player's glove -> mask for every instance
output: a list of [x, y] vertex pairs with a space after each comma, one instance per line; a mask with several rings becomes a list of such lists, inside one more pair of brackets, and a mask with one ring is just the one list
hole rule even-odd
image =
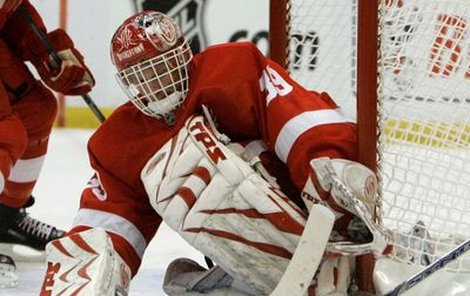
[[5, 23], [12, 12], [16, 10], [19, 5], [21, 4], [22, 0], [2, 0], [4, 1], [0, 1], [0, 28], [2, 28]]
[[47, 34], [48, 39], [62, 61], [59, 68], [55, 68], [53, 59], [49, 54], [46, 48], [38, 38], [32, 38], [30, 46], [33, 56], [32, 61], [41, 77], [46, 84], [55, 91], [60, 92], [66, 95], [81, 95], [90, 91], [95, 84], [95, 81], [90, 71], [84, 62], [84, 58], [74, 46], [74, 43], [65, 31], [61, 29], [57, 29]]

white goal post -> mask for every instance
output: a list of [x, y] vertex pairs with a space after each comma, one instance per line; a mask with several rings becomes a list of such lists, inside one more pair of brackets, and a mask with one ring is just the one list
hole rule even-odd
[[[270, 0], [270, 57], [287, 68], [293, 77], [307, 88], [330, 93], [352, 120], [358, 123], [358, 159], [378, 173], [382, 205], [377, 210], [377, 217], [392, 234], [393, 252], [391, 256], [394, 261], [421, 266], [429, 264], [470, 237], [470, 1], [466, 0], [286, 0]], [[470, 257], [465, 255], [445, 267], [447, 273], [470, 274]]]

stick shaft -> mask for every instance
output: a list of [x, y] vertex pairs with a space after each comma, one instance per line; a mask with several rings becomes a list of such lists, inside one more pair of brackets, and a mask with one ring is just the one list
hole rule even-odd
[[384, 295], [387, 296], [394, 296], [399, 295], [412, 288], [421, 282], [428, 277], [444, 267], [449, 263], [456, 259], [470, 249], [470, 239], [469, 239], [447, 253], [418, 273], [403, 282], [397, 286], [390, 292]]
[[[34, 22], [31, 16], [28, 12], [21, 4], [18, 9], [23, 18], [24, 18], [46, 49], [52, 58], [52, 67], [56, 68], [60, 68], [62, 61], [60, 57], [57, 53], [45, 34], [42, 32]], [[93, 100], [88, 94], [81, 95], [81, 96], [94, 114], [101, 123], [105, 122], [105, 117], [98, 107], [96, 105]]]

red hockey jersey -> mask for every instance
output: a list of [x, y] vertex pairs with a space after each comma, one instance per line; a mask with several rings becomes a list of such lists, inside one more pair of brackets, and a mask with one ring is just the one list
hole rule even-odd
[[281, 67], [265, 57], [251, 43], [233, 43], [211, 47], [194, 57], [190, 75], [189, 93], [183, 105], [175, 112], [177, 120], [173, 126], [166, 125], [164, 121], [145, 116], [129, 102], [118, 108], [96, 132], [89, 141], [88, 147], [91, 164], [96, 173], [82, 195], [81, 208], [75, 221], [76, 231], [86, 227], [100, 227], [106, 229], [111, 235], [116, 248], [135, 274], [146, 247], [158, 229], [161, 219], [151, 206], [141, 180], [141, 171], [150, 158], [170, 139], [179, 131], [188, 117], [201, 111], [202, 103], [211, 110], [218, 124], [218, 130], [230, 137], [232, 141], [241, 142], [262, 139], [268, 145], [270, 152], [287, 165], [291, 178], [298, 188], [302, 188], [307, 177], [310, 159], [323, 156], [354, 159], [356, 152], [355, 127], [342, 116], [334, 102], [327, 94], [308, 91], [291, 79]]

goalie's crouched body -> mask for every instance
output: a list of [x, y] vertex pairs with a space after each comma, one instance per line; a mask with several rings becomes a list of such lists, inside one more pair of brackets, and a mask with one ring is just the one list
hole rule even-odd
[[[183, 152], [168, 170], [168, 177], [160, 180], [158, 165], [161, 155], [157, 153], [147, 164], [143, 171], [142, 180], [149, 196], [156, 196], [156, 210], [170, 226], [191, 244], [214, 260], [218, 265], [208, 270], [189, 259], [177, 259], [168, 267], [163, 286], [167, 295], [196, 295], [200, 293], [211, 295], [267, 295], [274, 289], [281, 278], [297, 245], [307, 219], [308, 211], [296, 205], [280, 191], [272, 176], [267, 176], [263, 166], [253, 158], [251, 162], [258, 170], [249, 166], [251, 152], [239, 145], [233, 144], [226, 146], [210, 134], [212, 132], [201, 117], [190, 118], [174, 140], [181, 145], [174, 147]], [[311, 161], [311, 173], [302, 194], [306, 207], [310, 208], [315, 203], [324, 204], [335, 213], [336, 224], [326, 248], [323, 262], [311, 283], [310, 289], [317, 295], [347, 295], [354, 274], [352, 257], [374, 251], [380, 256], [385, 244], [373, 221], [369, 208], [375, 206], [375, 177], [371, 171], [358, 163], [341, 159], [318, 158]], [[91, 282], [86, 278], [76, 277], [73, 282], [79, 287], [85, 284], [83, 295], [114, 295], [114, 291], [126, 294], [131, 276], [130, 268], [114, 249], [110, 237], [99, 228], [73, 234], [49, 244], [47, 248], [48, 272], [42, 291], [52, 288], [58, 292], [70, 289], [70, 281], [53, 280], [59, 266], [63, 271], [86, 268]], [[204, 148], [205, 142], [210, 142], [219, 149], [222, 161], [215, 163]], [[190, 205], [184, 194], [187, 190], [198, 193]], [[210, 179], [207, 184], [197, 183], [205, 169]], [[167, 185], [177, 181], [174, 174], [187, 176], [176, 186]], [[173, 187], [172, 198], [168, 198], [168, 187]], [[200, 133], [205, 134], [204, 142], [198, 140]], [[323, 225], [316, 225], [316, 229], [307, 229], [318, 232]], [[185, 172], [174, 172], [177, 167], [183, 169], [183, 163]]]
[[[172, 199], [159, 198], [157, 193], [160, 189], [153, 174], [158, 170], [146, 170], [151, 174], [143, 177], [148, 193], [157, 195], [158, 211], [165, 221], [186, 240], [219, 264], [207, 270], [192, 260], [183, 258], [173, 261], [167, 269], [163, 285], [165, 292], [172, 295], [269, 295], [282, 277], [292, 255], [295, 251], [309, 212], [297, 206], [272, 184], [273, 178], [264, 179], [263, 173], [257, 172], [244, 160], [213, 138], [226, 157], [225, 164], [218, 166], [211, 163], [209, 155], [202, 153], [196, 142], [183, 147], [184, 154], [201, 154], [193, 159], [195, 166], [189, 166], [194, 173], [186, 178], [183, 186], [177, 187]], [[372, 219], [370, 208], [376, 205], [374, 198], [375, 177], [372, 171], [357, 163], [341, 159], [318, 158], [311, 161], [312, 172], [302, 194], [306, 206], [310, 208], [315, 203], [324, 204], [335, 213], [335, 228], [329, 235], [330, 241], [326, 247], [321, 266], [309, 283], [310, 295], [348, 295], [354, 276], [354, 256], [374, 252], [379, 256], [386, 246]], [[72, 279], [77, 288], [83, 286], [82, 295], [115, 295], [115, 291], [125, 296], [131, 277], [130, 268], [114, 249], [110, 238], [103, 229], [97, 228], [73, 234], [49, 244], [47, 248], [48, 270], [42, 291], [62, 292], [70, 288], [71, 281], [63, 282], [56, 279], [59, 266], [64, 271], [85, 268], [90, 279], [78, 276]], [[187, 208], [183, 188], [196, 191], [192, 178], [199, 178], [195, 168], [206, 168], [213, 178], [202, 190], [192, 206]], [[315, 225], [317, 229], [310, 228], [306, 231], [319, 231], [324, 225]], [[154, 161], [150, 160], [147, 166], [154, 166]], [[240, 153], [238, 144], [235, 150]], [[300, 273], [292, 277], [301, 277]]]
[[381, 254], [385, 244], [381, 230], [374, 222], [372, 209], [377, 205], [375, 176], [370, 170], [352, 161], [356, 155], [355, 126], [342, 116], [339, 108], [327, 94], [308, 91], [294, 81], [281, 67], [262, 55], [251, 43], [226, 44], [214, 46], [193, 57], [187, 41], [174, 21], [160, 12], [145, 11], [129, 18], [118, 28], [111, 42], [111, 57], [118, 71], [117, 78], [130, 100], [115, 111], [90, 139], [88, 146], [91, 165], [96, 172], [83, 192], [79, 211], [67, 236], [47, 245], [48, 266], [42, 291], [43, 295], [110, 295], [127, 293], [130, 279], [137, 273], [146, 248], [163, 220], [192, 245], [215, 262], [217, 266], [207, 270], [189, 259], [178, 259], [168, 267], [163, 286], [169, 295], [283, 295], [304, 294], [308, 287], [317, 295], [346, 295], [354, 272], [353, 256], [369, 253]]

